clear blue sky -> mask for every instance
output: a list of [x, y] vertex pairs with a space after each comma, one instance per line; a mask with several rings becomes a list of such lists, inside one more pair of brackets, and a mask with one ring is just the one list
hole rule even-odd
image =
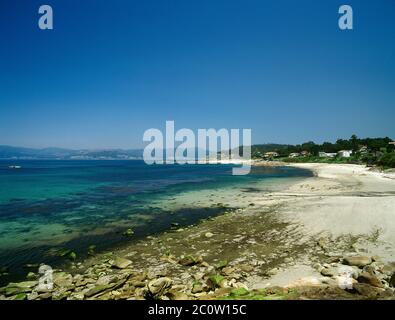
[[[248, 0], [146, 0], [142, 1], [120, 0], [40, 0], [0, 0], [0, 144], [36, 147], [52, 146], [73, 148], [142, 147], [142, 133], [150, 127], [163, 128], [166, 120], [175, 120], [177, 128], [252, 128], [253, 142], [300, 143], [309, 140], [319, 142], [349, 137], [354, 133], [360, 136], [395, 136], [395, 0], [366, 1]], [[38, 7], [43, 4], [51, 4], [54, 11], [54, 31], [42, 31], [37, 27]], [[338, 27], [338, 9], [341, 4], [352, 4], [354, 11], [354, 31], [340, 31]]]

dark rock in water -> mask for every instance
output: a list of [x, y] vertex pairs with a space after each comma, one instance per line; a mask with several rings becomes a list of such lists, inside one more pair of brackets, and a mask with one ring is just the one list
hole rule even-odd
[[129, 228], [122, 234], [125, 236], [129, 237], [133, 235], [134, 233], [134, 231], [130, 228]]
[[4, 273], [8, 273], [9, 268], [7, 267], [0, 267], [0, 274]]
[[367, 272], [363, 272], [358, 276], [357, 281], [361, 283], [365, 283], [375, 287], [383, 288], [383, 285], [379, 279], [374, 275]]
[[76, 253], [70, 249], [62, 249], [58, 251], [58, 255], [59, 257], [63, 257], [67, 258], [71, 260], [75, 260], [77, 257]]
[[39, 268], [40, 264], [36, 263], [27, 263], [29, 264], [25, 264], [23, 267], [28, 269]]
[[132, 261], [129, 260], [124, 258], [118, 257], [117, 257], [112, 264], [112, 267], [120, 269], [124, 269], [128, 267], [128, 266], [132, 264]]
[[26, 277], [28, 280], [36, 280], [38, 277], [38, 275], [32, 272], [29, 272]]
[[361, 268], [372, 263], [372, 259], [370, 257], [364, 256], [352, 256], [344, 258], [343, 263], [347, 265], [360, 267]]
[[90, 245], [88, 248], [88, 255], [95, 255], [96, 245]]

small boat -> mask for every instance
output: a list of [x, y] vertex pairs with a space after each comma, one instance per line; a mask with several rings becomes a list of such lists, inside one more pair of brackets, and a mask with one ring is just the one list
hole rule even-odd
[[17, 165], [16, 165], [12, 165], [8, 167], [11, 169], [19, 169], [22, 167]]

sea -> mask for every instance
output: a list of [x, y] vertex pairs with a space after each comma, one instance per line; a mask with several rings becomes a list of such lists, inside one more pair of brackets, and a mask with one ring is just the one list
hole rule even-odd
[[68, 250], [75, 252], [78, 260], [83, 259], [92, 253], [92, 247], [96, 253], [108, 251], [145, 237], [171, 229], [195, 224], [202, 220], [248, 205], [248, 193], [261, 192], [263, 197], [265, 193], [281, 189], [296, 181], [313, 175], [310, 171], [291, 167], [254, 167], [249, 175], [241, 176], [232, 176], [232, 164], [148, 165], [138, 160], [0, 160], [0, 283], [21, 279], [30, 271], [28, 267], [43, 263], [58, 266], [68, 263], [67, 258], [58, 253]]

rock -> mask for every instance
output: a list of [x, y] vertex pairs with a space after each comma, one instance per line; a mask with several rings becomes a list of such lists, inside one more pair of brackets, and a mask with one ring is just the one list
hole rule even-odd
[[330, 267], [326, 267], [322, 269], [320, 273], [324, 276], [330, 277], [334, 277], [338, 275], [338, 272], [336, 268]]
[[58, 272], [53, 274], [53, 282], [57, 287], [62, 288], [72, 288], [73, 286], [73, 279], [72, 275], [65, 272]]
[[9, 268], [8, 267], [4, 267], [0, 266], [0, 276], [3, 275], [7, 275], [9, 271]]
[[171, 300], [189, 300], [189, 299], [188, 295], [183, 292], [176, 290], [173, 289], [169, 291], [167, 295]]
[[18, 294], [11, 299], [15, 300], [26, 300], [27, 298], [27, 297], [26, 293], [22, 293]]
[[254, 269], [254, 267], [250, 265], [246, 264], [242, 264], [238, 265], [238, 267], [240, 270], [248, 273], [253, 271]]
[[162, 278], [155, 279], [149, 282], [148, 286], [147, 298], [152, 298], [157, 299], [166, 294], [171, 287], [172, 285], [172, 280], [166, 277], [162, 277]]
[[69, 300], [83, 300], [85, 296], [84, 293], [80, 292], [74, 292], [66, 299]]
[[210, 238], [214, 236], [214, 234], [210, 232], [206, 232], [208, 233], [205, 233], [205, 237], [208, 238]]
[[375, 287], [365, 283], [355, 283], [353, 287], [356, 292], [368, 299], [376, 299], [379, 297], [383, 290], [379, 288]]
[[391, 277], [389, 281], [389, 285], [392, 287], [395, 287], [395, 272], [394, 272]]
[[32, 291], [33, 289], [38, 283], [37, 281], [23, 281], [25, 282], [13, 283], [9, 283], [6, 287], [2, 288], [0, 292], [5, 294], [3, 295], [7, 296], [14, 296], [23, 293], [28, 293]]
[[274, 268], [272, 269], [271, 269], [266, 273], [270, 276], [272, 276], [277, 274], [280, 270], [279, 268]]
[[115, 285], [113, 284], [109, 284], [105, 285], [98, 285], [92, 288], [85, 292], [85, 296], [87, 297], [91, 297], [103, 292], [106, 291], [110, 290]]
[[76, 253], [70, 249], [62, 249], [58, 251], [58, 255], [61, 257], [63, 257], [67, 258], [71, 260], [75, 260], [77, 257]]
[[71, 294], [71, 292], [66, 290], [59, 290], [61, 291], [56, 291], [52, 293], [52, 300], [64, 300], [68, 298]]
[[22, 267], [29, 269], [36, 269], [40, 267], [40, 264], [33, 263], [30, 263], [26, 264]]
[[221, 269], [225, 268], [228, 264], [228, 261], [226, 260], [222, 260], [218, 262], [215, 266], [216, 268], [221, 270]]
[[120, 269], [124, 269], [131, 265], [132, 263], [133, 262], [129, 260], [124, 258], [118, 257], [113, 261], [112, 266], [112, 267]]
[[361, 268], [372, 263], [372, 259], [370, 257], [364, 256], [352, 256], [344, 258], [343, 263], [347, 265], [360, 267]]
[[197, 258], [194, 257], [190, 255], [184, 257], [179, 260], [179, 264], [183, 265], [184, 266], [191, 266], [199, 263], [203, 261], [202, 260], [201, 257]]
[[129, 228], [122, 234], [125, 236], [129, 237], [133, 235], [134, 233], [134, 231], [130, 228]]
[[108, 285], [108, 284], [117, 282], [119, 280], [117, 276], [115, 275], [104, 275], [106, 276], [99, 277], [99, 278], [96, 283], [98, 285]]
[[52, 298], [52, 293], [50, 292], [45, 292], [47, 293], [43, 293], [39, 295], [38, 295], [37, 299], [42, 300], [47, 300], [51, 298]]
[[88, 248], [88, 255], [95, 255], [96, 245], [90, 245]]
[[86, 297], [91, 297], [99, 294], [103, 294], [109, 291], [117, 289], [123, 285], [126, 281], [124, 278], [116, 283], [112, 283], [104, 285], [98, 285], [90, 289], [84, 293]]
[[195, 282], [193, 285], [191, 292], [194, 294], [199, 293], [203, 291], [203, 286], [201, 282]]
[[217, 274], [209, 277], [207, 283], [209, 287], [213, 289], [222, 287], [225, 280], [225, 278], [221, 275]]
[[244, 296], [249, 294], [249, 292], [246, 288], [242, 287], [235, 289], [233, 289], [230, 294], [230, 295], [234, 297]]
[[357, 279], [359, 283], [365, 283], [375, 287], [383, 288], [383, 285], [379, 279], [374, 275], [371, 274], [367, 272], [362, 272]]
[[32, 280], [36, 280], [38, 277], [39, 276], [32, 272], [29, 272], [26, 277], [27, 279]]
[[326, 247], [327, 243], [327, 239], [323, 238], [322, 236], [317, 242], [318, 246], [319, 246], [324, 249]]
[[294, 262], [294, 259], [291, 257], [287, 257], [289, 258], [285, 258], [284, 261], [286, 263], [290, 263]]
[[231, 267], [225, 267], [221, 269], [222, 274], [223, 274], [228, 276], [235, 272], [235, 269]]

